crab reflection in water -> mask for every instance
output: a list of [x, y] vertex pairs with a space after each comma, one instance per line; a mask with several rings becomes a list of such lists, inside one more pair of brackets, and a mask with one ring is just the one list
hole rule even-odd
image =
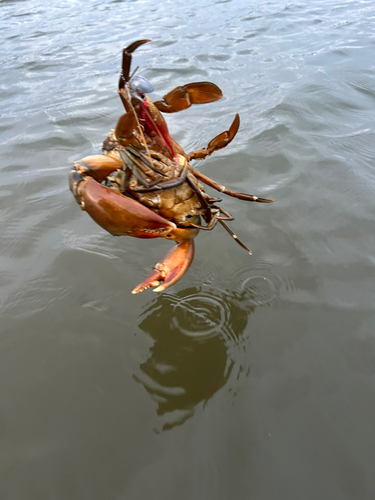
[[217, 391], [226, 385], [233, 371], [247, 371], [246, 367], [240, 366], [236, 368], [236, 352], [246, 347], [246, 340], [243, 335], [247, 325], [249, 316], [254, 309], [246, 304], [245, 295], [240, 292], [229, 292], [215, 288], [191, 287], [174, 294], [165, 294], [157, 297], [143, 312], [139, 328], [152, 337], [154, 343], [150, 350], [150, 356], [140, 367], [139, 373], [134, 374], [134, 379], [143, 384], [146, 390], [157, 403], [157, 414], [165, 421], [161, 429], [166, 430], [183, 423], [195, 414], [195, 409], [200, 403], [205, 404], [212, 398]]

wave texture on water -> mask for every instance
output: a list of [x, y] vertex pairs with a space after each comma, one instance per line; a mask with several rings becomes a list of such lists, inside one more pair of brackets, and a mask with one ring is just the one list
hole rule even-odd
[[[375, 86], [375, 7], [373, 1], [315, 0], [311, 2], [227, 0], [165, 2], [108, 0], [47, 2], [40, 0], [0, 1], [1, 63], [0, 129], [2, 149], [0, 164], [0, 398], [1, 470], [5, 472], [0, 498], [47, 498], [148, 498], [161, 488], [167, 498], [231, 498], [292, 498], [294, 493], [307, 500], [325, 497], [335, 499], [370, 498], [373, 449], [369, 444], [375, 417], [373, 381], [374, 352], [375, 144], [374, 138]], [[148, 291], [136, 297], [129, 293], [167, 249], [166, 242], [110, 237], [80, 210], [68, 189], [67, 176], [74, 160], [100, 152], [101, 143], [123, 111], [117, 92], [122, 47], [142, 37], [153, 40], [134, 53], [134, 67], [154, 84], [156, 100], [178, 85], [194, 81], [214, 81], [224, 92], [221, 101], [166, 116], [171, 133], [186, 151], [200, 148], [228, 126], [239, 111], [242, 127], [231, 144], [195, 166], [228, 188], [277, 200], [266, 206], [225, 197], [221, 205], [236, 217], [230, 226], [253, 252], [251, 258], [220, 228], [196, 238], [196, 257], [186, 276], [172, 289], [156, 297]], [[175, 446], [185, 449], [186, 457], [178, 466]], [[295, 484], [294, 477], [304, 477], [305, 489]], [[163, 481], [170, 469], [177, 482]], [[172, 431], [155, 437], [149, 429]]]

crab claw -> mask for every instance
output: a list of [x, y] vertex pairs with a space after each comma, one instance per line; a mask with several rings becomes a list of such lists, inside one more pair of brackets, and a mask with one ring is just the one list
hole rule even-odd
[[163, 218], [138, 202], [119, 193], [99, 183], [91, 177], [85, 177], [77, 170], [73, 169], [70, 175], [70, 189], [83, 210], [87, 212], [95, 222], [111, 234], [115, 236], [127, 235], [139, 238], [151, 238], [164, 237], [170, 234], [177, 227], [174, 223]]
[[237, 113], [228, 131], [224, 131], [209, 142], [208, 147], [188, 153], [188, 161], [195, 159], [203, 159], [214, 152], [227, 146], [233, 139], [237, 133], [239, 128], [240, 122], [239, 114]]
[[132, 56], [131, 54], [141, 45], [145, 43], [152, 41], [148, 39], [143, 39], [134, 42], [130, 44], [130, 45], [123, 49], [122, 70], [120, 77], [119, 84], [119, 90], [124, 89], [125, 85], [130, 79], [130, 68]]
[[152, 273], [141, 283], [133, 289], [132, 293], [137, 294], [151, 287], [158, 287], [153, 290], [155, 292], [161, 292], [173, 285], [183, 276], [190, 266], [194, 257], [194, 241], [191, 239], [179, 243], [165, 254], [162, 260], [156, 264]]
[[220, 99], [223, 95], [221, 89], [211, 82], [195, 82], [177, 87], [167, 94], [163, 96], [163, 101], [157, 101], [153, 104], [161, 111], [167, 113], [172, 113], [184, 110], [195, 104], [202, 104], [214, 102]]

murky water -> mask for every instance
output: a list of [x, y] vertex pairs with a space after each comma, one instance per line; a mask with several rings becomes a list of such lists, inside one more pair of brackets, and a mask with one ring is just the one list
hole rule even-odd
[[[1, 170], [0, 197], [0, 499], [5, 500], [138, 500], [149, 499], [362, 500], [375, 498], [375, 231], [375, 133], [375, 7], [372, 1], [257, 2], [241, 0], [208, 2], [94, 1], [24, 1], [0, 1], [1, 59], [0, 90]], [[241, 114], [241, 129], [231, 145], [198, 165], [202, 171], [230, 188], [276, 199], [272, 205], [251, 204], [228, 198], [222, 203], [237, 219], [230, 225], [253, 251], [251, 258], [220, 228], [196, 238], [196, 259], [186, 276], [165, 294], [144, 293], [133, 297], [130, 293], [169, 246], [169, 242], [110, 237], [80, 210], [68, 189], [67, 176], [74, 160], [100, 151], [101, 142], [123, 111], [116, 90], [123, 46], [141, 37], [154, 41], [135, 52], [135, 62], [154, 85], [156, 99], [179, 84], [203, 80], [214, 81], [225, 92], [223, 100], [166, 117], [173, 135], [188, 150], [199, 148], [229, 126], [236, 112]]]

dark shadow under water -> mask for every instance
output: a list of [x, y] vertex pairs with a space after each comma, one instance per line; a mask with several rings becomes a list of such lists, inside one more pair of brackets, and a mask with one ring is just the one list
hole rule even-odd
[[199, 286], [187, 288], [176, 293], [160, 295], [145, 307], [138, 327], [149, 335], [154, 341], [149, 358], [140, 365], [140, 372], [134, 375], [135, 379], [142, 384], [150, 395], [157, 403], [157, 414], [168, 421], [161, 426], [164, 431], [182, 423], [195, 414], [195, 409], [200, 403], [204, 404], [227, 383], [237, 360], [230, 352], [233, 347], [240, 349], [244, 341], [242, 337], [248, 323], [249, 316], [255, 309], [249, 302], [249, 295], [254, 292], [245, 289], [240, 291], [230, 291], [212, 287]]

